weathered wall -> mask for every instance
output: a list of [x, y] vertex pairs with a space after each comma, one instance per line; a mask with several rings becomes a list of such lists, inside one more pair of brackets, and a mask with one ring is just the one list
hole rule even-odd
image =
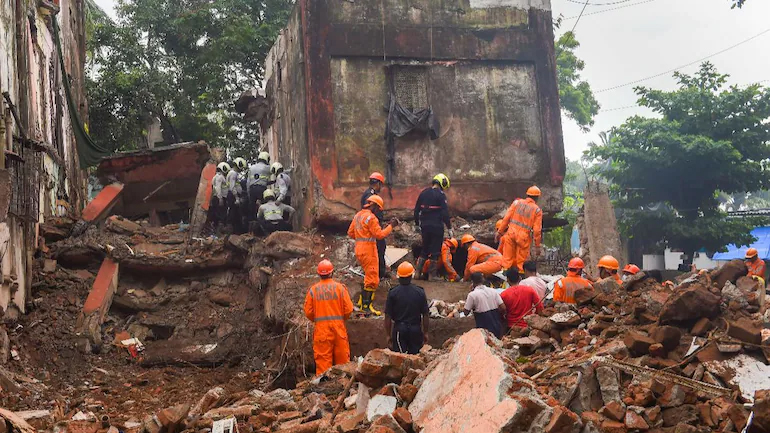
[[[545, 191], [541, 205], [549, 216], [561, 210], [564, 157], [554, 60], [553, 33], [549, 0], [388, 0], [382, 1], [301, 0], [290, 24], [279, 39], [266, 67], [275, 71], [280, 65], [282, 80], [292, 79], [287, 98], [275, 89], [275, 72], [268, 81], [267, 94], [272, 113], [262, 122], [267, 140], [283, 160], [287, 154], [300, 172], [295, 175], [306, 190], [295, 192], [305, 216], [303, 223], [311, 223], [344, 224], [358, 208], [360, 196], [371, 171], [386, 172], [387, 160], [384, 132], [387, 115], [389, 67], [422, 69], [425, 98], [440, 122], [439, 139], [433, 141], [416, 133], [397, 140], [391, 190], [383, 193], [391, 215], [408, 216], [417, 196], [437, 171], [447, 173], [453, 182], [448, 194], [451, 210], [461, 215], [488, 216], [518, 197], [534, 182]], [[308, 121], [286, 129], [304, 107]], [[302, 170], [308, 157], [313, 187], [309, 188]], [[292, 47], [293, 36], [298, 25], [302, 35]], [[301, 48], [303, 56], [289, 54]]]
[[[7, 220], [0, 224], [0, 248], [5, 252], [2, 258], [3, 283], [0, 287], [0, 315], [24, 311], [30, 288], [32, 256], [38, 242], [36, 225], [47, 217], [62, 215], [68, 208], [77, 209], [81, 208], [84, 188], [84, 176], [77, 161], [77, 150], [64, 97], [63, 80], [68, 79], [72, 84], [73, 95], [81, 115], [85, 120], [87, 112], [84, 89], [85, 35], [83, 4], [81, 0], [60, 0], [59, 8], [38, 6], [45, 3], [51, 6], [54, 2], [41, 2], [29, 0], [0, 0], [0, 91], [9, 93], [19, 113], [21, 125], [12, 120], [10, 130], [0, 131], [0, 142], [5, 150], [18, 154], [20, 158], [6, 158], [6, 168], [11, 172], [12, 200]], [[64, 62], [68, 71], [66, 78], [62, 76], [50, 21], [52, 17], [60, 24]], [[4, 110], [0, 110], [0, 123], [10, 116]], [[6, 145], [5, 136], [14, 136], [10, 149]], [[28, 141], [22, 140], [22, 129], [26, 132]]]

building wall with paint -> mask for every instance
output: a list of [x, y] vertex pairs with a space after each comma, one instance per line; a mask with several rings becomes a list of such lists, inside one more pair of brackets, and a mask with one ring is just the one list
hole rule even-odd
[[[454, 214], [487, 218], [536, 183], [545, 191], [541, 204], [548, 217], [561, 210], [564, 155], [554, 56], [552, 20], [549, 0], [451, 0], [319, 1], [300, 0], [289, 22], [266, 59], [265, 93], [269, 109], [259, 121], [264, 139], [274, 157], [293, 169], [294, 199], [303, 225], [344, 225], [359, 208], [360, 196], [372, 171], [386, 173], [390, 187], [383, 192], [389, 214], [408, 218], [417, 196], [438, 171], [447, 174], [453, 183], [447, 194]], [[385, 138], [390, 96], [412, 110], [430, 108], [439, 125], [435, 138], [416, 130], [396, 140], [389, 150]]]
[[[0, 167], [0, 219], [0, 247], [3, 280], [0, 286], [0, 317], [23, 313], [30, 293], [33, 253], [39, 245], [37, 225], [52, 217], [64, 216], [83, 207], [85, 176], [78, 163], [77, 149], [63, 87], [64, 80], [70, 81], [77, 110], [83, 119], [87, 118], [84, 81], [85, 43], [84, 6], [82, 0], [0, 0], [0, 92], [7, 92], [18, 117], [12, 115], [9, 104], [3, 100], [0, 111], [0, 139], [5, 155], [5, 167]], [[59, 26], [66, 74], [62, 73], [51, 20], [56, 20]], [[3, 204], [4, 198], [8, 204], [7, 212]]]

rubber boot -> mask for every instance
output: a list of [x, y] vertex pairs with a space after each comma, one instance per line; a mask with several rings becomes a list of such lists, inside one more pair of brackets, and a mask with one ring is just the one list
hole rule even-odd
[[374, 308], [372, 302], [374, 298], [374, 292], [365, 289], [362, 293], [362, 302], [363, 306], [362, 309], [365, 313], [372, 314], [379, 317], [382, 313]]
[[426, 279], [427, 281], [436, 280], [438, 279], [438, 261], [436, 260], [430, 260], [428, 271]]
[[415, 272], [415, 276], [414, 278], [418, 280], [422, 279], [423, 275], [422, 271], [427, 260], [426, 258], [420, 257], [417, 262]]
[[356, 306], [358, 310], [362, 310], [363, 308], [362, 298], [364, 293], [363, 289], [361, 293], [359, 293], [356, 303]]

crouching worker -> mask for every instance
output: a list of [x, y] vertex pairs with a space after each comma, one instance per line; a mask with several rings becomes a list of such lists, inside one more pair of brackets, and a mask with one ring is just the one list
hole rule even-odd
[[329, 260], [323, 260], [318, 264], [317, 271], [321, 280], [310, 288], [305, 298], [304, 311], [307, 318], [314, 323], [313, 348], [316, 367], [316, 375], [320, 375], [334, 365], [344, 364], [350, 361], [350, 351], [347, 333], [344, 321], [349, 318], [353, 310], [353, 306], [346, 286], [332, 279], [333, 265]]
[[476, 328], [482, 328], [488, 330], [498, 338], [502, 338], [504, 328], [502, 320], [507, 316], [507, 310], [504, 302], [500, 295], [496, 290], [484, 285], [484, 274], [481, 272], [473, 272], [470, 277], [472, 284], [471, 292], [468, 294], [464, 308], [464, 313], [467, 315], [473, 312]]
[[386, 304], [384, 325], [388, 341], [388, 347], [397, 352], [412, 354], [418, 354], [421, 348], [428, 340], [429, 318], [429, 309], [426, 296], [423, 288], [412, 284], [412, 278], [415, 272], [413, 265], [408, 262], [402, 262], [397, 269], [399, 285], [389, 291]]
[[[453, 238], [445, 239], [442, 248], [438, 263], [438, 274], [444, 274], [447, 280], [451, 282], [459, 281], [459, 275], [455, 270], [452, 263], [453, 259], [453, 255], [457, 250], [459, 244], [457, 240]], [[429, 274], [431, 260], [428, 260], [425, 264], [422, 271], [423, 279], [427, 279]]]
[[276, 231], [292, 231], [292, 227], [290, 220], [295, 211], [293, 207], [276, 201], [275, 193], [272, 189], [264, 190], [263, 196], [264, 204], [260, 205], [258, 210], [257, 219], [265, 235], [269, 235]]

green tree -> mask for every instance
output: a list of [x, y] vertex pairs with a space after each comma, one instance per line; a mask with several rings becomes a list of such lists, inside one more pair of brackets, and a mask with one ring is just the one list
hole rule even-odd
[[576, 56], [575, 51], [580, 45], [576, 39], [574, 33], [570, 31], [565, 33], [555, 41], [555, 52], [560, 102], [566, 116], [574, 120], [583, 131], [588, 131], [590, 127], [594, 125], [594, 117], [599, 113], [600, 105], [593, 94], [589, 83], [580, 78], [586, 63]]
[[702, 248], [712, 251], [721, 251], [730, 243], [745, 245], [753, 241], [750, 229], [765, 222], [761, 219], [728, 219], [726, 213], [720, 210], [718, 196], [719, 191], [729, 194], [766, 189], [769, 183], [767, 161], [770, 156], [770, 126], [765, 122], [770, 116], [770, 91], [756, 84], [743, 88], [726, 85], [728, 75], [720, 74], [708, 61], [693, 75], [674, 73], [679, 88], [670, 92], [641, 87], [636, 88], [640, 105], [648, 107], [659, 114], [660, 118], [631, 117], [622, 125], [614, 129], [608, 142], [590, 147], [588, 157], [596, 158], [603, 176], [611, 181], [620, 197], [619, 205], [630, 210], [622, 220], [621, 225], [627, 235], [646, 240], [651, 244], [662, 242], [690, 253]]
[[286, 24], [293, 2], [287, 0], [120, 0], [116, 9], [118, 18], [114, 22], [98, 14], [89, 14], [90, 28], [87, 92], [90, 100], [91, 132], [97, 141], [116, 150], [134, 149], [144, 141], [147, 126], [154, 119], [160, 119], [165, 144], [193, 140], [204, 140], [212, 145], [225, 147], [237, 154], [251, 154], [255, 151], [259, 140], [255, 125], [243, 123], [234, 111], [233, 99], [244, 90], [259, 86], [263, 76], [263, 62], [279, 31]]

